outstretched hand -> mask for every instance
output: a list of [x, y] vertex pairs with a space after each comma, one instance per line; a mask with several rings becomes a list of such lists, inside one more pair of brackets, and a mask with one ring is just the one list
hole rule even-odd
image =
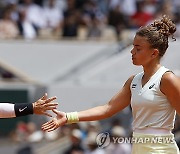
[[47, 93], [45, 93], [45, 95], [34, 103], [33, 104], [33, 108], [34, 114], [45, 115], [52, 117], [49, 113], [47, 113], [48, 110], [52, 110], [57, 108], [58, 103], [56, 102], [51, 102], [53, 101], [57, 98], [55, 96], [50, 98], [47, 98]]
[[51, 110], [56, 114], [56, 117], [51, 120], [50, 121], [43, 124], [41, 128], [42, 128], [43, 131], [48, 131], [49, 132], [54, 130], [61, 126], [62, 126], [67, 122], [66, 113], [61, 111], [57, 111], [56, 109]]

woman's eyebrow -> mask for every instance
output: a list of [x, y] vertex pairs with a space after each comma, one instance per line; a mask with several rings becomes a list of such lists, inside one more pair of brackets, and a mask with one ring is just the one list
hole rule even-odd
[[140, 47], [140, 45], [134, 44], [133, 45], [133, 46], [138, 47]]

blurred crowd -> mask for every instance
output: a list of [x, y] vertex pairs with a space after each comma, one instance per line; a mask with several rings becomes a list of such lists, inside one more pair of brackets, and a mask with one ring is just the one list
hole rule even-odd
[[[119, 144], [118, 141], [115, 145], [113, 140], [112, 137], [130, 137], [131, 133], [126, 130], [121, 124], [121, 123], [118, 119], [114, 119], [110, 125], [112, 126], [108, 129], [104, 129], [100, 122], [96, 121], [92, 122], [85, 122], [77, 124], [67, 125], [63, 126], [56, 131], [50, 133], [44, 132], [37, 128], [37, 125], [33, 122], [25, 122], [21, 121], [17, 124], [16, 128], [12, 133], [11, 131], [11, 136], [12, 140], [18, 143], [28, 143], [25, 148], [23, 146], [23, 151], [24, 149], [31, 151], [32, 151], [29, 143], [38, 143], [46, 140], [48, 142], [57, 140], [61, 138], [68, 138], [68, 144], [67, 148], [64, 148], [63, 152], [60, 154], [115, 154], [130, 154], [131, 152], [131, 144], [129, 143], [123, 143]], [[109, 134], [109, 136], [105, 136], [111, 138], [106, 148], [99, 148], [98, 142], [96, 138], [100, 133], [104, 133], [105, 132]], [[62, 140], [62, 144], [64, 144]], [[22, 150], [21, 148], [20, 151]]]
[[180, 0], [0, 0], [0, 38], [3, 39], [16, 39], [14, 38], [33, 39], [41, 38], [58, 39], [62, 38], [89, 39], [93, 38], [100, 39], [113, 39], [117, 40], [126, 39], [131, 32], [141, 26], [143, 26], [149, 23], [153, 20], [165, 14], [171, 17], [177, 25], [177, 29], [176, 36], [180, 36]]
[[[69, 141], [65, 143], [69, 145], [59, 154], [131, 154], [131, 150], [132, 146], [131, 142], [123, 143], [123, 139], [132, 138], [132, 130], [122, 125], [122, 121], [118, 118], [114, 118], [110, 123], [110, 128], [105, 128], [101, 121], [86, 122], [75, 124], [65, 125], [55, 131], [50, 133], [41, 131], [40, 127], [33, 122], [27, 122], [19, 121], [16, 127], [11, 134], [11, 139], [16, 142], [21, 144], [26, 142], [27, 143], [26, 147], [19, 150], [22, 151], [27, 150], [32, 151], [30, 143], [40, 143], [46, 141], [50, 143], [59, 139], [62, 139], [58, 145], [61, 144], [64, 146], [65, 137]], [[173, 132], [175, 135], [175, 139], [180, 149], [180, 118], [178, 115]], [[108, 136], [110, 140], [108, 143]], [[46, 145], [48, 149], [48, 144], [46, 144]], [[104, 135], [105, 138], [101, 137]], [[102, 146], [103, 148], [98, 148]], [[100, 138], [96, 137], [99, 136]], [[103, 146], [104, 143], [104, 147]]]

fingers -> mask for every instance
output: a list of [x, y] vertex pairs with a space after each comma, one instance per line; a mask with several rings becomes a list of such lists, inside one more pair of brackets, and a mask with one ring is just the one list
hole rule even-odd
[[44, 104], [43, 103], [44, 107], [49, 108], [50, 106], [51, 110], [53, 109], [57, 109], [58, 103], [46, 103], [48, 104]]
[[46, 92], [42, 98], [40, 99], [45, 100], [47, 99], [47, 94]]
[[44, 110], [50, 110], [57, 109], [57, 107], [58, 103], [47, 103], [49, 104], [44, 104]]
[[48, 131], [50, 129], [54, 128], [55, 126], [53, 123], [43, 128], [44, 131]]
[[51, 107], [56, 106], [59, 104], [56, 102], [52, 102], [54, 103], [48, 103], [44, 104], [46, 107], [50, 107], [53, 106]]
[[52, 109], [53, 112], [58, 115], [59, 111], [55, 109]]
[[41, 127], [43, 131], [49, 131], [47, 132], [55, 130], [55, 129], [59, 127], [55, 125], [57, 124], [54, 123], [54, 120], [50, 120], [52, 121], [46, 123], [41, 126], [43, 127]]
[[47, 110], [45, 111], [50, 110], [57, 109], [57, 107], [55, 106], [49, 106], [51, 107], [47, 107], [43, 110]]
[[58, 98], [55, 96], [50, 98], [49, 98], [45, 100], [45, 103], [48, 103], [55, 100], [56, 99]]
[[51, 128], [54, 127], [53, 122], [53, 120], [51, 120], [51, 121], [46, 123], [42, 125], [41, 129], [44, 131], [46, 131]]
[[53, 121], [52, 119], [51, 121], [44, 123], [41, 128], [43, 129], [49, 126]]
[[53, 128], [46, 130], [49, 132], [53, 131], [59, 127], [56, 126], [52, 127]]
[[55, 103], [46, 103], [43, 101], [38, 101], [36, 102], [35, 103], [35, 109], [38, 110], [48, 110], [57, 109], [58, 103], [57, 102]]

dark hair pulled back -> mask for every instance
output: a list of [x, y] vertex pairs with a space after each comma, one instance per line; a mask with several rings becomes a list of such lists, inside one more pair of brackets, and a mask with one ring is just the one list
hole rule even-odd
[[168, 46], [169, 41], [168, 40], [169, 36], [172, 36], [172, 37], [175, 41], [175, 37], [174, 39], [173, 34], [174, 34], [176, 30], [176, 26], [175, 25], [170, 18], [168, 18], [165, 14], [160, 20], [156, 20], [151, 24], [147, 26], [143, 27], [140, 28], [136, 33], [136, 35], [140, 36], [145, 37], [150, 44], [152, 48], [158, 49], [159, 51], [159, 56], [162, 57], [165, 53], [169, 45]]

